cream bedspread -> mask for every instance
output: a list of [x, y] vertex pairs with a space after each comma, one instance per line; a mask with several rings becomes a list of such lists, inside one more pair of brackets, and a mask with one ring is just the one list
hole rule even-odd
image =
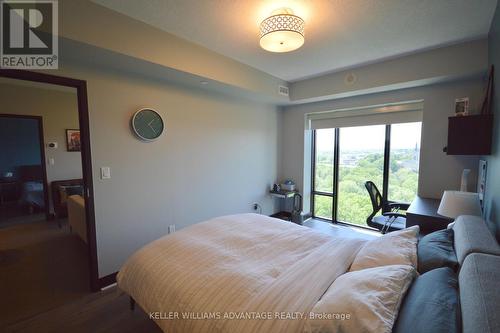
[[243, 214], [217, 218], [200, 223], [152, 242], [131, 256], [120, 271], [117, 278], [119, 288], [128, 293], [165, 332], [301, 332], [306, 329], [307, 315], [337, 277], [346, 272], [365, 241], [353, 239], [336, 238], [290, 223], [255, 214]]

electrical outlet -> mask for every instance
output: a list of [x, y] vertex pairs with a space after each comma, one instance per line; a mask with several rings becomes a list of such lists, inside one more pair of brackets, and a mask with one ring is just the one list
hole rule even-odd
[[168, 233], [170, 234], [175, 232], [175, 224], [171, 225], [169, 225], [168, 228]]
[[262, 212], [262, 208], [260, 204], [258, 203], [254, 203], [253, 202], [252, 207], [254, 211], [259, 213], [260, 215]]

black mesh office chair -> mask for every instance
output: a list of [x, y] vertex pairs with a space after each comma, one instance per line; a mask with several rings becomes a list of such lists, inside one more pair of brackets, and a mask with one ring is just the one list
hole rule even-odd
[[[400, 203], [389, 203], [385, 201], [374, 183], [368, 180], [365, 185], [371, 200], [373, 211], [367, 218], [367, 222], [368, 226], [378, 229], [383, 233], [385, 233], [403, 229], [406, 227], [406, 215], [398, 212], [401, 210], [407, 210], [409, 206], [408, 204]], [[382, 209], [382, 215], [376, 216], [375, 215]]]

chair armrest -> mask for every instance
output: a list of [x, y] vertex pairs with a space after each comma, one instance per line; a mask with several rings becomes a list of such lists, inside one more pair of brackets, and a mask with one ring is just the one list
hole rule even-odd
[[388, 206], [391, 209], [395, 209], [393, 208], [404, 210], [408, 210], [408, 209], [410, 205], [405, 203], [401, 203], [393, 202], [394, 203], [389, 203]]
[[392, 212], [387, 212], [382, 214], [383, 216], [392, 217], [399, 217], [406, 218], [406, 215], [404, 214]]

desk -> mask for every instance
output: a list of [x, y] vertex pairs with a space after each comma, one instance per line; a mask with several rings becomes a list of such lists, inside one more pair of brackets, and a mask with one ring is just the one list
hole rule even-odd
[[453, 219], [448, 218], [438, 214], [437, 211], [440, 203], [440, 199], [430, 199], [417, 196], [412, 202], [406, 213], [407, 217], [406, 226], [409, 227], [415, 225], [419, 225], [422, 234], [427, 234], [438, 230], [445, 229], [449, 223], [453, 222]]

